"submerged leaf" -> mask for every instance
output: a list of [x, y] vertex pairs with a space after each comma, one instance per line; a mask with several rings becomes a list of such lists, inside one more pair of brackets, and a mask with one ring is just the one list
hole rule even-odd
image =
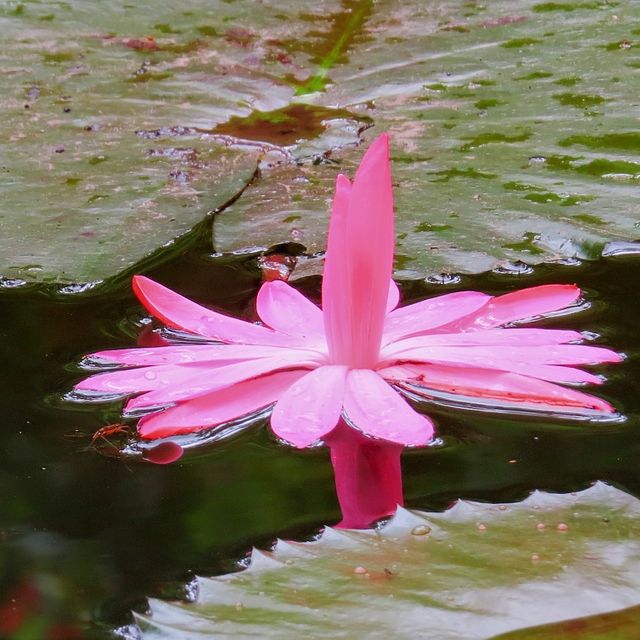
[[411, 512], [402, 509], [378, 531], [341, 531], [327, 528], [318, 541], [305, 543], [279, 541], [271, 552], [254, 550], [249, 568], [234, 574], [199, 579], [200, 595], [195, 604], [151, 600], [151, 614], [136, 616], [145, 638], [192, 639], [224, 637], [296, 638], [432, 638], [440, 640], [478, 640], [528, 626], [616, 610], [638, 604], [640, 583], [640, 500], [607, 485], [600, 483], [578, 493], [561, 495], [536, 492], [522, 502], [510, 504], [487, 504], [461, 501], [444, 513]]

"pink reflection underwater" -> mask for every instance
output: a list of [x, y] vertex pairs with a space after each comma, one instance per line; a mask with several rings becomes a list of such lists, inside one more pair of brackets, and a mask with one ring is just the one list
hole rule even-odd
[[[166, 346], [105, 351], [89, 356], [112, 370], [89, 377], [76, 385], [76, 392], [132, 395], [125, 405], [125, 414], [141, 415], [137, 431], [144, 440], [163, 438], [223, 425], [273, 405], [270, 420], [272, 431], [282, 440], [300, 449], [324, 441], [330, 448], [343, 520], [340, 526], [359, 528], [393, 512], [403, 499], [400, 460], [402, 447], [427, 445], [434, 437], [433, 421], [413, 409], [403, 396], [408, 394], [429, 399], [444, 393], [485, 406], [591, 417], [615, 412], [610, 403], [574, 388], [586, 384], [601, 384], [602, 378], [574, 366], [618, 362], [622, 356], [606, 348], [582, 344], [583, 335], [576, 331], [512, 326], [575, 305], [581, 291], [573, 285], [538, 286], [495, 297], [474, 291], [454, 292], [399, 308], [399, 291], [392, 279], [394, 244], [394, 215], [388, 137], [382, 134], [368, 149], [352, 183], [343, 174], [337, 177], [322, 287], [322, 310], [284, 281], [264, 282], [257, 295], [257, 312], [264, 325], [257, 325], [211, 311], [143, 276], [135, 276], [132, 288], [146, 309], [168, 326], [205, 339]], [[174, 449], [159, 456], [160, 462], [175, 459]]]

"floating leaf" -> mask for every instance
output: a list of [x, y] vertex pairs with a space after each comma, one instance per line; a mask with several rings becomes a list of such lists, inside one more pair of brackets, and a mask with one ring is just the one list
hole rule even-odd
[[[529, 3], [404, 2], [401, 7], [368, 0], [329, 0], [320, 4], [267, 2], [194, 0], [187, 11], [171, 4], [151, 10], [139, 3], [118, 4], [118, 10], [106, 12], [93, 0], [62, 3], [23, 3], [0, 10], [3, 113], [0, 134], [5, 141], [0, 275], [14, 284], [26, 282], [88, 283], [120, 274], [190, 230], [199, 221], [240, 193], [260, 160], [262, 174], [216, 222], [213, 238], [216, 252], [250, 251], [294, 241], [311, 257], [325, 248], [327, 206], [337, 171], [351, 172], [361, 156], [360, 132], [370, 124], [391, 131], [398, 217], [398, 277], [414, 278], [455, 271], [480, 272], [520, 260], [529, 263], [569, 257], [591, 259], [605, 242], [635, 240], [640, 212], [634, 204], [640, 167], [636, 137], [638, 81], [633, 4], [600, 2]], [[506, 186], [525, 183], [544, 196], [535, 197]]]
[[[590, 259], [599, 254], [591, 249], [612, 240], [635, 240], [640, 211], [634, 203], [640, 172], [637, 138], [639, 75], [632, 73], [633, 50], [617, 44], [632, 39], [633, 8], [618, 2], [531, 3], [520, 0], [508, 3], [406, 3], [392, 11], [378, 2], [361, 28], [362, 37], [349, 48], [349, 60], [334, 65], [325, 92], [308, 96], [306, 100], [369, 115], [375, 124], [374, 134], [385, 129], [391, 131], [398, 234], [397, 276], [410, 278], [451, 271], [479, 272], [518, 260], [530, 263], [573, 257]], [[351, 173], [362, 150], [344, 149], [330, 157], [340, 164], [310, 168], [316, 180], [306, 196], [288, 168], [276, 168], [252, 185], [231, 211], [217, 219], [214, 240], [217, 250], [228, 251], [248, 246], [269, 246], [294, 240], [303, 243], [310, 254], [324, 249], [327, 203], [337, 171]], [[521, 184], [542, 195], [533, 197], [507, 185]]]
[[[317, 71], [315, 62], [305, 72], [305, 62], [318, 55], [337, 61], [349, 38], [337, 50], [330, 26], [349, 12], [336, 1], [324, 7], [315, 25], [311, 25], [308, 3], [300, 2], [283, 12], [278, 2], [272, 6], [243, 2], [233, 6], [223, 1], [195, 0], [186, 12], [180, 4], [150, 8], [136, 3], [119, 3], [116, 10], [105, 12], [99, 2], [74, 0], [63, 3], [25, 3], [0, 9], [3, 115], [0, 136], [4, 140], [0, 253], [0, 282], [12, 285], [47, 281], [62, 285], [65, 293], [88, 291], [105, 280], [128, 270], [188, 233], [198, 223], [239, 195], [254, 175], [258, 160], [274, 150], [277, 163], [295, 159], [288, 147], [317, 138], [320, 152], [342, 143], [352, 144], [358, 140], [347, 111], [293, 102], [296, 92]], [[314, 51], [288, 51], [289, 44], [308, 42]]]
[[424, 513], [401, 510], [378, 531], [351, 531], [327, 529], [317, 541], [304, 543], [279, 541], [271, 552], [253, 550], [249, 568], [234, 574], [199, 579], [199, 596], [195, 604], [151, 600], [150, 615], [136, 615], [145, 638], [178, 638], [182, 640], [221, 637], [300, 638], [407, 638], [426, 637], [451, 640], [482, 639], [515, 629], [592, 614], [598, 614], [638, 604], [640, 583], [640, 500], [600, 482], [588, 490], [564, 495], [536, 492], [522, 502], [510, 504], [489, 504], [461, 501], [444, 513]]
[[618, 611], [590, 616], [581, 618], [508, 633], [495, 638], [492, 640], [556, 640], [560, 638], [571, 640], [627, 640], [636, 636], [640, 625], [640, 606], [635, 606]]

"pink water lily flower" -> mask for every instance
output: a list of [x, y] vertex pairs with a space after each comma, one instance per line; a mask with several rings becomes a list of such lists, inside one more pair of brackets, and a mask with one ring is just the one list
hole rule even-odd
[[401, 447], [423, 445], [433, 440], [433, 421], [412, 408], [404, 394], [431, 397], [445, 394], [498, 406], [570, 414], [605, 414], [615, 411], [606, 401], [574, 388], [588, 383], [601, 384], [601, 378], [574, 366], [620, 361], [620, 355], [608, 349], [579, 343], [584, 337], [576, 331], [512, 326], [519, 321], [535, 319], [575, 304], [581, 291], [573, 285], [542, 285], [496, 297], [473, 291], [458, 291], [399, 308], [399, 290], [391, 278], [394, 249], [394, 218], [388, 140], [383, 134], [369, 147], [352, 183], [343, 174], [337, 177], [322, 287], [322, 310], [285, 281], [264, 282], [257, 295], [257, 310], [262, 326], [222, 315], [199, 305], [145, 277], [134, 277], [134, 292], [151, 314], [169, 326], [202, 338], [202, 342], [98, 352], [91, 359], [127, 368], [95, 374], [76, 385], [76, 391], [134, 395], [125, 405], [125, 413], [141, 415], [138, 426], [140, 437], [151, 440], [226, 424], [274, 405], [269, 422], [275, 435], [296, 447], [307, 447], [322, 440], [331, 447], [341, 503], [372, 492], [361, 512], [346, 520], [352, 527], [393, 510], [403, 497], [397, 480]]

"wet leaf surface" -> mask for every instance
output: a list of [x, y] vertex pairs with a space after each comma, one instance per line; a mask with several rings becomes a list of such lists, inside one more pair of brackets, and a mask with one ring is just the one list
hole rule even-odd
[[551, 640], [559, 638], [567, 638], [571, 640], [626, 640], [636, 636], [640, 627], [640, 607], [636, 606], [618, 611], [580, 618], [501, 635], [492, 640]]
[[[8, 143], [3, 161], [3, 239], [0, 245], [0, 274], [11, 287], [26, 282], [86, 283], [144, 267], [140, 263], [240, 193], [260, 161], [262, 175], [215, 225], [214, 250], [225, 253], [300, 241], [309, 257], [324, 249], [327, 208], [337, 170], [352, 172], [363, 151], [356, 147], [365, 128], [376, 125], [366, 139], [385, 129], [392, 133], [398, 219], [398, 276], [410, 278], [446, 272], [478, 272], [519, 261], [530, 263], [570, 257], [594, 258], [607, 240], [635, 240], [640, 212], [633, 199], [640, 173], [636, 130], [640, 91], [633, 6], [606, 2], [536, 3], [520, 0], [482, 5], [474, 2], [403, 3], [350, 0], [294, 4], [285, 11], [276, 2], [255, 3], [192, 0], [186, 6], [115, 4], [105, 13], [95, 2], [7, 3], [0, 11], [0, 27], [7, 43], [0, 57], [4, 114], [0, 133]], [[302, 194], [297, 167], [313, 185]], [[506, 185], [528, 185], [530, 194]]]
[[561, 495], [536, 492], [522, 502], [506, 504], [459, 502], [443, 514], [402, 511], [377, 531], [344, 531], [327, 529], [318, 541], [305, 543], [279, 541], [272, 552], [253, 550], [249, 568], [238, 573], [199, 579], [199, 595], [195, 604], [152, 600], [150, 615], [136, 616], [146, 638], [260, 637], [267, 638], [336, 638], [340, 637], [395, 638], [482, 639], [512, 629], [635, 605], [638, 601], [640, 549], [640, 501], [601, 482], [591, 488], [578, 493]]
[[[66, 293], [87, 291], [104, 280], [163, 258], [161, 250], [189, 233], [195, 225], [239, 195], [251, 180], [261, 157], [273, 151], [277, 162], [292, 162], [289, 145], [322, 136], [330, 122], [342, 123], [349, 114], [341, 109], [291, 103], [295, 93], [306, 80], [303, 62], [336, 48], [330, 27], [332, 11], [347, 15], [338, 3], [325, 3], [316, 38], [306, 37], [315, 18], [302, 3], [283, 14], [276, 3], [264, 5], [256, 13], [254, 4], [195, 1], [184, 7], [114, 3], [106, 13], [97, 2], [41, 3], [6, 3], [0, 7], [0, 25], [3, 35], [0, 69], [3, 114], [0, 135], [6, 144], [3, 160], [0, 267], [3, 285], [12, 287], [35, 282], [52, 282], [67, 287]], [[283, 37], [289, 42], [311, 40], [314, 51], [287, 52]], [[321, 153], [335, 142], [331, 137], [320, 144]], [[349, 130], [346, 135], [350, 144], [358, 140]]]
[[[349, 63], [335, 65], [325, 93], [312, 96], [315, 103], [365, 111], [376, 125], [366, 138], [386, 129], [392, 133], [399, 256], [396, 275], [409, 278], [445, 272], [478, 272], [520, 260], [528, 263], [577, 257], [585, 260], [597, 256], [606, 240], [635, 239], [640, 212], [633, 197], [640, 174], [636, 135], [639, 83], [632, 50], [607, 45], [630, 37], [634, 18], [631, 6], [606, 3], [538, 3], [516, 1], [504, 3], [462, 3], [416, 4], [393, 10], [380, 2], [362, 27], [369, 40], [349, 49]], [[227, 251], [246, 246], [267, 246], [302, 236], [310, 254], [324, 248], [327, 206], [321, 198], [295, 200], [298, 220], [289, 219], [293, 200], [283, 187], [282, 194], [257, 216], [255, 207], [238, 202], [232, 214], [217, 220], [214, 241], [218, 250]], [[331, 155], [339, 165], [317, 168], [317, 176], [326, 175], [326, 194], [338, 169], [351, 175], [362, 150], [356, 148]], [[274, 169], [245, 194], [252, 204], [274, 191], [273, 182], [292, 185], [286, 169]], [[562, 29], [553, 21], [562, 16]]]

